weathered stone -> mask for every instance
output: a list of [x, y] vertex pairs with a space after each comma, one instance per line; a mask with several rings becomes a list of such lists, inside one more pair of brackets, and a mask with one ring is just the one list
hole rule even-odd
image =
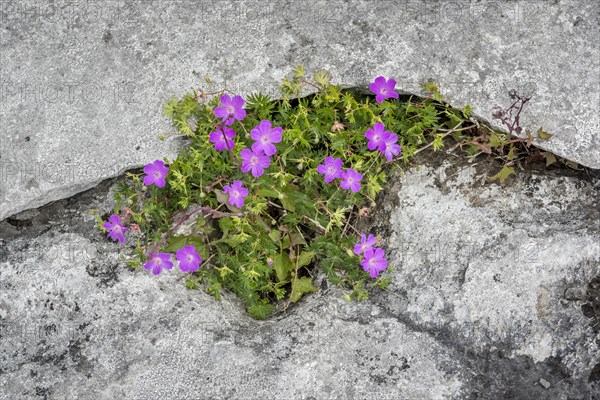
[[539, 382], [545, 389], [549, 389], [551, 385], [550, 382], [549, 382], [542, 378]]
[[564, 296], [566, 300], [571, 300], [569, 301], [578, 300], [582, 300], [585, 298], [586, 292], [585, 288], [579, 287], [573, 287], [565, 290], [565, 294]]
[[327, 68], [340, 84], [363, 87], [378, 74], [396, 77], [400, 91], [424, 95], [419, 84], [428, 80], [439, 82], [450, 103], [459, 107], [470, 103], [477, 115], [488, 120], [495, 105], [505, 107], [511, 104], [508, 94], [511, 89], [532, 98], [522, 115], [523, 126], [534, 131], [541, 127], [555, 135], [539, 146], [585, 165], [600, 169], [599, 133], [600, 59], [598, 47], [600, 2], [580, 0], [427, 1], [423, 0], [365, 1], [320, 0], [314, 1], [205, 1], [189, 0], [133, 1], [30, 1], [0, 2], [0, 22], [0, 220], [14, 213], [89, 189], [102, 180], [164, 156], [174, 158], [181, 141], [159, 142], [155, 137], [171, 130], [161, 115], [161, 107], [169, 97], [203, 85], [205, 74], [243, 94], [259, 89], [273, 95], [282, 76], [301, 63], [309, 69]]
[[[30, 225], [13, 219], [0, 224], [0, 399], [45, 397], [49, 399], [199, 399], [476, 399], [591, 398], [600, 388], [600, 359], [597, 345], [600, 334], [600, 298], [598, 294], [600, 182], [597, 174], [558, 175], [522, 172], [504, 186], [480, 183], [478, 176], [498, 168], [482, 158], [473, 164], [429, 156], [419, 159], [424, 165], [390, 181], [375, 213], [373, 232], [382, 235], [394, 271], [385, 273], [394, 280], [388, 291], [376, 292], [364, 303], [345, 302], [341, 292], [318, 277], [319, 292], [305, 297], [285, 315], [261, 322], [250, 319], [237, 299], [225, 291], [221, 303], [200, 291], [187, 291], [175, 271], [155, 277], [143, 271], [129, 271], [118, 258], [118, 246], [105, 240], [95, 228], [89, 209], [111, 209], [104, 185], [92, 192], [39, 209]], [[579, 302], [560, 303], [567, 288], [586, 287], [585, 312]]]

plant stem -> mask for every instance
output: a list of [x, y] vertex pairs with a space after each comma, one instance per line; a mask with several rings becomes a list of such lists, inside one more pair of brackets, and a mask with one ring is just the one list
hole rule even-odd
[[[450, 134], [458, 130], [456, 129], [464, 122], [460, 121], [456, 126], [445, 133], [443, 134], [442, 138], [444, 138]], [[415, 155], [432, 146], [434, 142], [433, 140], [432, 142], [431, 142], [425, 146], [417, 150], [412, 154]]]

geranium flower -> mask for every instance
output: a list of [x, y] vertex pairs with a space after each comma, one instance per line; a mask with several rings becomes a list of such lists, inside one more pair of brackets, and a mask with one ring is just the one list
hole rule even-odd
[[382, 151], [388, 161], [391, 162], [394, 156], [397, 156], [401, 150], [401, 146], [397, 144], [398, 138], [396, 134], [390, 133], [384, 140], [384, 148]]
[[342, 173], [342, 180], [339, 185], [344, 189], [351, 189], [355, 193], [359, 191], [361, 187], [360, 182], [362, 179], [362, 175], [356, 171], [352, 169], [348, 169], [348, 170]]
[[276, 146], [272, 143], [279, 143], [282, 139], [282, 127], [276, 127], [272, 128], [272, 123], [268, 120], [262, 120], [259, 125], [252, 129], [250, 133], [252, 139], [256, 141], [252, 146], [253, 151], [258, 154], [263, 153], [268, 156], [270, 156], [276, 153]]
[[128, 229], [124, 227], [121, 223], [119, 215], [114, 214], [109, 217], [108, 222], [104, 222], [102, 226], [108, 231], [107, 237], [111, 238], [114, 241], [119, 241], [122, 245], [125, 240], [123, 233], [128, 231]]
[[209, 142], [214, 143], [214, 147], [217, 151], [233, 149], [235, 144], [232, 139], [236, 135], [234, 130], [230, 128], [224, 127], [218, 127], [217, 129], [209, 134]]
[[144, 265], [144, 269], [152, 271], [152, 274], [157, 275], [161, 273], [164, 268], [168, 269], [172, 269], [173, 264], [170, 260], [170, 253], [162, 253], [154, 254], [148, 253], [147, 255], [149, 259]]
[[144, 172], [146, 175], [144, 178], [144, 183], [147, 187], [153, 184], [160, 188], [164, 187], [166, 183], [165, 178], [169, 170], [169, 168], [165, 166], [164, 162], [161, 160], [155, 160], [154, 162], [147, 164], [144, 168]]
[[343, 173], [342, 168], [343, 164], [341, 158], [336, 158], [329, 156], [323, 161], [325, 162], [317, 167], [317, 173], [325, 175], [324, 179], [326, 183], [331, 183], [334, 179], [341, 178]]
[[247, 112], [243, 108], [244, 103], [244, 99], [240, 96], [237, 95], [232, 98], [229, 95], [225, 94], [220, 97], [221, 106], [216, 107], [214, 110], [214, 115], [219, 118], [221, 118], [225, 125], [229, 126], [233, 124], [235, 120], [242, 121], [245, 117]]
[[244, 204], [244, 199], [249, 193], [247, 188], [243, 187], [243, 183], [238, 180], [234, 180], [231, 186], [227, 185], [224, 186], [223, 189], [224, 192], [229, 194], [228, 203], [240, 209]]
[[371, 249], [375, 246], [376, 242], [376, 238], [371, 234], [367, 237], [366, 234], [362, 233], [360, 242], [355, 245], [354, 250], [355, 255], [359, 255]]
[[193, 272], [199, 269], [199, 265], [202, 261], [202, 259], [198, 253], [193, 245], [186, 245], [181, 249], [177, 250], [176, 254], [176, 258], [179, 264], [179, 266], [182, 272]]
[[384, 129], [385, 128], [384, 124], [380, 123], [375, 123], [372, 129], [366, 130], [365, 137], [369, 139], [368, 146], [369, 150], [373, 151], [377, 149], [378, 150], [383, 152], [385, 149], [385, 139], [392, 133]]
[[364, 270], [369, 272], [371, 278], [376, 278], [380, 272], [386, 269], [387, 265], [387, 261], [383, 249], [379, 248], [368, 249], [364, 254], [364, 259], [360, 262]]
[[269, 167], [271, 161], [268, 156], [262, 154], [258, 154], [246, 148], [241, 151], [240, 155], [242, 159], [242, 163], [241, 168], [242, 172], [246, 173], [250, 171], [254, 177], [259, 177], [263, 175], [265, 169]]
[[396, 81], [392, 78], [386, 81], [383, 76], [378, 76], [370, 85], [370, 89], [376, 96], [376, 101], [381, 104], [385, 99], [390, 98], [399, 98], [399, 94], [395, 90]]

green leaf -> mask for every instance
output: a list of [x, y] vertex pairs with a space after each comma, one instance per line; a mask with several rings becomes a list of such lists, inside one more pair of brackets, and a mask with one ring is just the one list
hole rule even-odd
[[220, 203], [225, 203], [227, 204], [229, 197], [229, 195], [218, 189], [214, 189], [214, 191], [216, 195], [217, 201]]
[[436, 134], [436, 135], [432, 143], [433, 149], [435, 151], [439, 150], [442, 146], [443, 148], [443, 139], [444, 135], [442, 134]]
[[242, 232], [238, 234], [230, 236], [225, 239], [223, 239], [223, 242], [227, 243], [230, 247], [234, 248], [247, 241], [250, 236], [247, 234]]
[[513, 167], [504, 166], [497, 174], [489, 178], [490, 181], [494, 181], [499, 180], [501, 184], [502, 183], [511, 175], [515, 175], [515, 171]]
[[186, 288], [191, 289], [199, 289], [199, 287], [196, 281], [197, 280], [189, 279], [190, 278], [186, 279], [185, 284]]
[[172, 237], [168, 240], [167, 245], [163, 250], [165, 252], [172, 253], [186, 245], [187, 243], [188, 236], [180, 235], [181, 236], [176, 236]]
[[431, 94], [439, 93], [439, 89], [438, 85], [435, 82], [429, 81], [428, 82], [422, 83], [421, 86], [423, 90]]
[[302, 245], [306, 245], [307, 243], [304, 238], [300, 233], [293, 232], [289, 234], [290, 238], [292, 247], [293, 246]]
[[506, 160], [511, 161], [517, 158], [518, 156], [517, 151], [514, 145], [512, 144], [510, 144], [510, 148], [508, 153], [506, 157]]
[[554, 135], [544, 131], [541, 127], [537, 132], [537, 137], [543, 140], [547, 140], [551, 138]]
[[279, 192], [274, 189], [268, 188], [261, 188], [260, 190], [259, 188], [258, 194], [261, 198], [262, 197], [279, 198], [280, 194]]
[[292, 288], [292, 292], [290, 298], [292, 302], [296, 302], [301, 299], [304, 294], [311, 292], [316, 292], [317, 287], [313, 285], [311, 277], [304, 277], [293, 280]]
[[234, 228], [234, 224], [232, 219], [228, 217], [224, 217], [219, 219], [219, 226], [223, 234], [223, 236], [226, 236], [229, 232], [230, 230]]
[[502, 139], [501, 138], [496, 132], [492, 132], [490, 136], [489, 143], [488, 143], [491, 148], [501, 147], [505, 145], [506, 141]]
[[285, 252], [281, 254], [277, 254], [272, 258], [273, 262], [273, 266], [275, 270], [277, 278], [279, 282], [287, 280], [292, 269], [292, 264], [287, 253]]
[[300, 78], [304, 77], [304, 66], [302, 65], [298, 65], [293, 71], [296, 76], [296, 77]]
[[303, 252], [297, 257], [297, 261], [298, 267], [306, 266], [310, 264], [314, 258], [315, 256], [315, 252], [310, 251], [312, 252]]
[[269, 234], [269, 236], [274, 243], [277, 244], [281, 244], [281, 231], [277, 230], [272, 230]]
[[557, 160], [554, 154], [549, 152], [542, 152], [541, 154], [543, 155], [546, 161], [546, 167], [547, 167], [555, 163]]
[[254, 317], [259, 320], [263, 320], [272, 315], [276, 308], [272, 304], [266, 303], [256, 303], [248, 308], [247, 311]]
[[294, 202], [290, 196], [286, 195], [284, 195], [280, 200], [283, 206], [287, 211], [291, 212], [295, 212], [296, 210]]
[[290, 246], [290, 239], [289, 235], [284, 235], [282, 240], [282, 244], [281, 244], [283, 248], [289, 248]]
[[324, 86], [328, 85], [331, 80], [331, 76], [327, 71], [323, 69], [319, 69], [314, 72], [314, 78], [315, 82], [322, 86]]

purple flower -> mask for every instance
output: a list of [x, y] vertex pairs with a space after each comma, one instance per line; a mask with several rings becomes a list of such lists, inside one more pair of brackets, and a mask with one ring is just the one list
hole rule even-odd
[[236, 135], [234, 130], [226, 127], [218, 127], [215, 131], [211, 132], [209, 136], [209, 142], [214, 143], [214, 147], [217, 151], [233, 149], [235, 144], [232, 138]]
[[365, 137], [369, 139], [368, 146], [369, 150], [373, 151], [377, 149], [378, 150], [383, 152], [385, 149], [385, 139], [392, 133], [384, 129], [385, 128], [384, 124], [380, 123], [375, 123], [372, 129], [366, 130]]
[[224, 186], [223, 189], [224, 192], [229, 194], [228, 203], [240, 209], [244, 204], [244, 198], [249, 194], [248, 189], [243, 187], [243, 183], [238, 180], [234, 180], [231, 186], [227, 185]]
[[176, 251], [176, 258], [179, 263], [180, 268], [182, 272], [193, 272], [199, 269], [199, 265], [202, 261], [202, 259], [196, 251], [195, 247], [191, 245], [187, 245], [182, 248]]
[[381, 104], [385, 99], [390, 98], [399, 98], [398, 94], [395, 90], [396, 81], [392, 78], [386, 81], [383, 76], [378, 76], [370, 85], [370, 90], [376, 94], [376, 101]]
[[223, 94], [220, 99], [221, 106], [215, 107], [214, 112], [215, 116], [222, 119], [225, 125], [229, 126], [233, 124], [236, 119], [240, 121], [244, 119], [246, 115], [246, 111], [243, 109], [244, 101], [242, 97], [237, 95], [232, 98], [229, 95]]
[[252, 139], [256, 141], [252, 146], [253, 151], [258, 154], [264, 153], [265, 155], [270, 156], [276, 153], [276, 146], [272, 143], [279, 143], [282, 139], [282, 127], [276, 127], [272, 128], [272, 123], [268, 120], [263, 120], [254, 128], [250, 132]]
[[146, 175], [144, 178], [144, 183], [147, 187], [153, 184], [160, 188], [164, 187], [166, 183], [165, 178], [170, 168], [165, 167], [163, 160], [156, 160], [152, 163], [147, 164], [144, 168], [144, 172]]
[[372, 249], [373, 247], [376, 243], [376, 238], [371, 234], [370, 233], [368, 237], [363, 233], [362, 232], [360, 242], [356, 244], [354, 248], [354, 252], [356, 255], [360, 255], [360, 254]]
[[161, 273], [163, 268], [170, 269], [172, 268], [173, 264], [170, 260], [170, 253], [162, 253], [154, 254], [148, 253], [147, 255], [149, 259], [147, 263], [144, 264], [144, 269], [152, 271], [152, 274], [157, 275]]
[[339, 185], [344, 189], [351, 189], [355, 193], [359, 191], [361, 187], [360, 182], [362, 179], [362, 175], [354, 170], [353, 169], [349, 169], [342, 173], [342, 180]]
[[242, 163], [241, 168], [242, 172], [246, 173], [250, 171], [254, 177], [259, 177], [263, 175], [265, 169], [269, 167], [271, 161], [269, 157], [265, 155], [257, 153], [246, 148], [242, 150], [240, 154], [242, 158]]
[[382, 151], [388, 161], [391, 162], [394, 156], [397, 156], [401, 150], [401, 146], [397, 144], [398, 138], [396, 134], [390, 133], [384, 140], [384, 149], [380, 151]]
[[343, 164], [341, 158], [336, 158], [329, 156], [323, 161], [325, 162], [317, 167], [317, 173], [325, 175], [324, 179], [326, 183], [331, 183], [334, 179], [341, 178], [343, 173], [342, 168]]
[[385, 270], [387, 266], [387, 262], [385, 258], [385, 252], [380, 248], [375, 248], [367, 250], [364, 254], [364, 259], [360, 262], [364, 270], [370, 273], [371, 278], [376, 278], [381, 271]]
[[111, 238], [112, 240], [116, 241], [118, 240], [122, 245], [125, 240], [123, 233], [129, 231], [121, 224], [119, 215], [114, 214], [109, 217], [109, 222], [104, 222], [102, 226], [108, 231], [107, 237]]

